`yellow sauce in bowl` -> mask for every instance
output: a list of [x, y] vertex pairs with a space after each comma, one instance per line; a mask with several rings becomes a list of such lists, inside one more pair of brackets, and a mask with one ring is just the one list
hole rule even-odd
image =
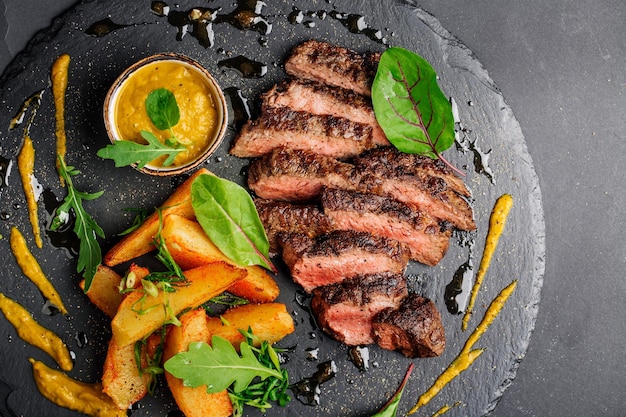
[[[128, 68], [114, 84], [105, 105], [105, 120], [108, 132], [113, 140], [127, 140], [145, 144], [140, 131], [147, 131], [153, 134], [163, 143], [174, 134], [179, 142], [186, 148], [176, 156], [172, 165], [162, 167], [166, 156], [156, 159], [146, 166], [147, 172], [159, 175], [182, 173], [181, 169], [192, 168], [204, 161], [220, 142], [226, 127], [226, 108], [224, 96], [214, 80], [208, 72], [193, 60], [179, 55], [171, 54], [160, 54], [145, 59]], [[180, 120], [169, 130], [160, 130], [151, 122], [146, 109], [145, 100], [152, 91], [163, 88], [169, 90], [175, 97], [180, 113]]]

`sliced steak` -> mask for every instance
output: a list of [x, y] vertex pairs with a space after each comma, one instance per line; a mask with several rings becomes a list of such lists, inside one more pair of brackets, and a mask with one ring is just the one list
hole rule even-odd
[[374, 79], [380, 58], [380, 53], [368, 52], [361, 54], [343, 47], [315, 40], [309, 40], [293, 48], [289, 57], [285, 63], [285, 69], [287, 73], [293, 76], [348, 89], [367, 96], [371, 96], [371, 86]]
[[347, 278], [366, 273], [387, 272], [401, 273], [405, 271], [409, 258], [408, 253], [399, 242], [387, 238], [377, 237], [365, 232], [347, 231], [335, 231], [312, 238], [304, 234], [288, 234], [282, 240], [282, 251], [283, 259], [290, 271], [293, 280], [300, 285], [308, 292], [319, 286], [340, 282]]
[[372, 135], [376, 144], [380, 146], [389, 146], [390, 144], [376, 119], [371, 101], [368, 97], [358, 94], [351, 90], [333, 87], [319, 83], [302, 80], [293, 79], [278, 84], [262, 95], [263, 108], [282, 107], [287, 107], [297, 111], [304, 111], [317, 115], [330, 115], [347, 119], [368, 125], [372, 127]]
[[397, 309], [391, 308], [383, 310], [373, 319], [373, 329], [374, 337], [379, 346], [385, 349], [399, 351], [408, 357], [428, 357], [439, 356], [445, 348], [445, 335], [439, 311], [431, 300], [417, 295], [409, 295]]
[[352, 191], [325, 188], [321, 196], [321, 204], [326, 215], [331, 219], [338, 229], [370, 232], [375, 235], [397, 240], [407, 245], [410, 252], [411, 259], [430, 266], [436, 265], [443, 257], [448, 249], [451, 232], [451, 226], [445, 222], [441, 223], [425, 213], [390, 197]]
[[298, 111], [283, 107], [275, 108], [265, 108], [259, 117], [253, 120], [249, 120], [242, 128], [229, 152], [234, 156], [243, 157], [259, 157], [279, 147], [286, 147], [311, 151], [322, 155], [326, 155], [338, 158], [348, 158], [359, 154], [366, 150], [377, 146], [373, 136], [373, 128], [366, 124], [354, 122], [345, 118], [326, 115], [313, 115], [305, 111]]
[[354, 163], [366, 170], [377, 172], [393, 172], [395, 176], [409, 175], [413, 175], [419, 178], [423, 183], [433, 183], [432, 187], [439, 189], [447, 188], [457, 193], [466, 197], [470, 197], [471, 193], [461, 178], [452, 171], [452, 169], [439, 159], [433, 159], [428, 157], [415, 154], [410, 154], [401, 152], [392, 146], [369, 150], [355, 158]]
[[314, 289], [311, 301], [311, 310], [320, 328], [337, 340], [351, 346], [364, 345], [375, 343], [372, 330], [372, 321], [376, 314], [386, 308], [398, 308], [401, 302], [408, 294], [407, 285], [403, 274], [384, 273], [360, 275], [347, 279], [340, 283], [328, 285]]
[[315, 205], [295, 205], [290, 203], [278, 201], [261, 199], [255, 199], [254, 203], [269, 240], [271, 254], [278, 254], [280, 250], [279, 235], [286, 233], [301, 233], [311, 237], [332, 231], [334, 227], [331, 220]]
[[354, 166], [329, 157], [299, 150], [280, 148], [273, 151], [259, 159], [252, 161], [248, 171], [248, 186], [257, 196], [266, 199], [300, 202], [308, 201], [318, 198], [324, 186], [340, 188], [354, 188]]

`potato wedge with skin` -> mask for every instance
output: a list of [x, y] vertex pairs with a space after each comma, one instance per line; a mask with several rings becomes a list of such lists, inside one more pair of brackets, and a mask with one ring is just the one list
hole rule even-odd
[[131, 344], [121, 347], [116, 343], [115, 339], [111, 339], [109, 344], [105, 361], [102, 379], [103, 392], [109, 396], [119, 408], [126, 409], [145, 396], [148, 391], [148, 384], [150, 379], [150, 375], [140, 373], [135, 356], [135, 345]]
[[159, 290], [158, 297], [147, 296], [141, 301], [145, 294], [141, 292], [135, 292], [129, 293], [119, 306], [118, 310], [111, 323], [113, 336], [121, 347], [142, 339], [156, 330], [171, 318], [169, 314], [177, 315], [188, 308], [193, 308], [198, 306], [224, 291], [235, 282], [244, 278], [247, 274], [246, 270], [234, 267], [224, 262], [216, 262], [183, 272], [189, 283], [178, 286], [175, 292], [165, 293]]
[[[158, 211], [154, 211], [137, 229], [124, 237], [105, 254], [103, 261], [108, 266], [115, 266], [148, 253], [155, 249], [153, 242], [154, 238], [158, 232], [160, 220]], [[191, 187], [193, 182], [199, 175], [206, 174], [212, 174], [207, 169], [202, 168], [197, 171], [178, 187], [168, 199], [161, 205], [160, 209], [162, 218], [170, 214], [177, 214], [189, 218], [196, 218], [191, 203]]]
[[[93, 304], [110, 318], [114, 316], [124, 297], [119, 291], [119, 285], [122, 277], [112, 269], [104, 265], [100, 265], [97, 270], [93, 278], [92, 283], [86, 295]], [[84, 290], [84, 279], [80, 283], [80, 288]]]
[[[233, 411], [232, 404], [226, 390], [218, 393], [206, 393], [206, 386], [200, 386], [195, 388], [184, 386], [183, 381], [175, 377], [166, 371], [165, 375], [167, 383], [178, 406], [186, 417], [230, 417]], [[187, 351], [190, 342], [207, 341], [210, 336], [207, 325], [207, 316], [205, 310], [201, 308], [184, 313], [180, 318], [181, 326], [169, 326], [164, 351], [164, 362], [179, 352]]]
[[[225, 261], [232, 265], [239, 266], [223, 254], [213, 243], [197, 221], [188, 219], [182, 216], [171, 214], [164, 219], [161, 234], [170, 253], [176, 262], [184, 269], [192, 268], [220, 260]], [[248, 271], [248, 276], [244, 279], [235, 283], [227, 290], [231, 293], [256, 303], [273, 302], [278, 296], [280, 291], [278, 285], [269, 273], [259, 265], [243, 267]]]
[[251, 304], [234, 307], [228, 310], [221, 315], [221, 319], [216, 317], [208, 318], [207, 325], [211, 337], [217, 335], [231, 342], [234, 346], [238, 348], [239, 344], [246, 340], [239, 331], [240, 329], [246, 331], [251, 328], [254, 335], [261, 341], [267, 341], [270, 343], [278, 342], [286, 336], [294, 331], [294, 323], [292, 317], [287, 311], [285, 305], [280, 303], [266, 303], [262, 304]]

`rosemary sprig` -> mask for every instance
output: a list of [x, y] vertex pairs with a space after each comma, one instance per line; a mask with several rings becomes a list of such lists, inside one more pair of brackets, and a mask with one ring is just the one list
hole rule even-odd
[[84, 292], [88, 291], [90, 287], [94, 276], [102, 261], [102, 256], [101, 249], [96, 237], [104, 238], [104, 233], [102, 229], [83, 207], [83, 201], [87, 201], [96, 199], [102, 195], [103, 191], [92, 193], [87, 193], [79, 191], [74, 186], [72, 178], [81, 172], [72, 166], [67, 166], [62, 156], [56, 155], [59, 162], [58, 169], [59, 173], [65, 182], [67, 190], [67, 194], [61, 205], [56, 209], [56, 213], [51, 225], [51, 230], [55, 231], [68, 222], [70, 218], [70, 210], [74, 212], [74, 226], [73, 230], [80, 241], [77, 268], [77, 272], [82, 273], [85, 281]]

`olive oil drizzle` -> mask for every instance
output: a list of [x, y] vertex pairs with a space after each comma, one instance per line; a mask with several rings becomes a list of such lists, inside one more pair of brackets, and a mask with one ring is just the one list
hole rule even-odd
[[477, 296], [498, 244], [499, 239], [504, 229], [508, 215], [513, 205], [513, 198], [508, 194], [503, 194], [496, 202], [492, 211], [489, 222], [489, 228], [486, 239], [484, 251], [470, 296], [469, 302], [462, 321], [462, 330], [466, 331]]
[[73, 366], [73, 361], [66, 345], [58, 336], [38, 323], [25, 308], [13, 300], [0, 293], [0, 309], [7, 319], [14, 327], [19, 337], [28, 343], [40, 349], [45, 352], [53, 358], [63, 370], [68, 371], [72, 370]]

